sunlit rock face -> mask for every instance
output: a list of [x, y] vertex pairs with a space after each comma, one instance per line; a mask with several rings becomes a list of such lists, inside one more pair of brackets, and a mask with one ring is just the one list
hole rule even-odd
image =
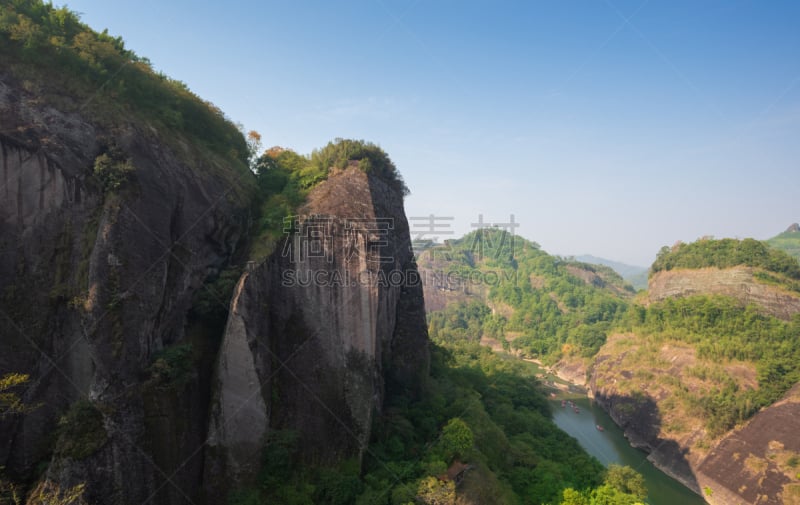
[[354, 168], [336, 172], [311, 192], [307, 203], [269, 259], [242, 275], [234, 296], [218, 363], [210, 431], [213, 456], [206, 467], [217, 474], [224, 470], [237, 479], [246, 479], [255, 469], [252, 464], [269, 430], [288, 429], [298, 433], [300, 454], [309, 462], [327, 464], [354, 457], [360, 458], [368, 442], [373, 413], [381, 408], [386, 391], [418, 390], [428, 372], [429, 352], [422, 291], [414, 260], [401, 195], [379, 179]]

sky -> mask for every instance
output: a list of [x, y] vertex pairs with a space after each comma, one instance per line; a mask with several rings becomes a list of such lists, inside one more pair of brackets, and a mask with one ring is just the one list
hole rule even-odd
[[[278, 145], [306, 154], [337, 137], [363, 139], [379, 144], [395, 162], [410, 189], [405, 208], [413, 228], [425, 238], [452, 239], [471, 231], [476, 223], [519, 224], [513, 232], [538, 243], [549, 253], [567, 255], [589, 254], [647, 267], [662, 246], [706, 236], [769, 239], [800, 218], [800, 1], [511, 1], [423, 0], [304, 1], [72, 0], [66, 4], [91, 26], [123, 37], [127, 47], [150, 59], [156, 69], [186, 83], [197, 95], [216, 104], [234, 121], [261, 133], [266, 147]], [[422, 218], [433, 215], [440, 232], [432, 233]]]

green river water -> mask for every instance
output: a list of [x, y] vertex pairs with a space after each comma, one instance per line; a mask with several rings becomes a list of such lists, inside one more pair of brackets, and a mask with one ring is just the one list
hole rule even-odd
[[[621, 429], [617, 427], [607, 413], [584, 397], [571, 399], [580, 407], [580, 413], [576, 414], [569, 406], [562, 408], [560, 399], [552, 402], [553, 406], [554, 421], [561, 429], [577, 439], [586, 451], [594, 456], [606, 466], [612, 463], [628, 465], [644, 476], [649, 493], [647, 503], [651, 505], [702, 505], [706, 503], [701, 497], [659, 470], [648, 461], [644, 452], [630, 446]], [[597, 428], [597, 424], [605, 429], [601, 432]]]

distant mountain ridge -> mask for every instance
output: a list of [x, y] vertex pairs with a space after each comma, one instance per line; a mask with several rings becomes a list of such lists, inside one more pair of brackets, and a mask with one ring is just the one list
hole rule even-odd
[[648, 268], [646, 267], [632, 265], [617, 261], [599, 257], [587, 254], [574, 257], [576, 260], [584, 263], [597, 264], [607, 266], [616, 271], [621, 277], [632, 285], [638, 290], [647, 288], [647, 276]]

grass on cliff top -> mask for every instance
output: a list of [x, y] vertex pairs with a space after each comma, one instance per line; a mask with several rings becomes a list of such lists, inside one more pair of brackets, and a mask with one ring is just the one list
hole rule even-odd
[[[189, 140], [193, 150], [211, 154], [239, 173], [247, 170], [248, 146], [241, 132], [216, 106], [198, 97], [183, 83], [154, 70], [147, 59], [126, 48], [122, 38], [96, 32], [81, 22], [79, 16], [65, 7], [58, 8], [41, 0], [14, 0], [0, 5], [0, 57], [3, 62], [3, 69], [12, 75], [26, 92], [64, 112], [77, 112], [109, 131], [131, 122], [131, 118], [139, 118], [139, 123], [158, 130], [160, 138]], [[181, 149], [181, 140], [171, 142], [177, 156], [183, 158], [187, 149]]]
[[402, 195], [407, 195], [408, 191], [397, 169], [387, 154], [377, 145], [366, 141], [337, 138], [322, 148], [314, 150], [311, 155], [303, 156], [289, 149], [274, 147], [268, 150], [257, 160], [255, 168], [257, 176], [259, 217], [255, 226], [254, 239], [250, 256], [251, 260], [258, 261], [268, 256], [273, 250], [278, 241], [293, 230], [293, 216], [305, 201], [310, 191], [327, 178], [331, 169], [343, 169], [353, 165], [365, 172], [377, 176]]

